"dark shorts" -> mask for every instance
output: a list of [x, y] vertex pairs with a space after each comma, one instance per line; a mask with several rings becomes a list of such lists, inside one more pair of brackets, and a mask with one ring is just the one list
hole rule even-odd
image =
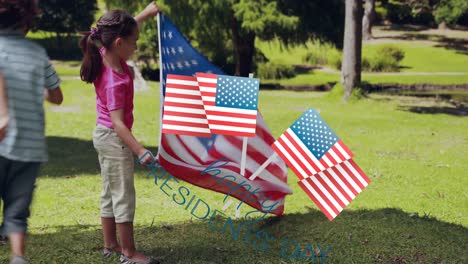
[[7, 236], [12, 233], [25, 233], [27, 229], [27, 219], [30, 214], [30, 209], [29, 209], [32, 199], [35, 182], [39, 172], [40, 162], [24, 162], [11, 160], [0, 156], [0, 196], [3, 207], [3, 222], [0, 228], [0, 235]]

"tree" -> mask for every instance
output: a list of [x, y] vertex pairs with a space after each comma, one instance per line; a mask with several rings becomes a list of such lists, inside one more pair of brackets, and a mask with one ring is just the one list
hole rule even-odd
[[[189, 0], [185, 1], [166, 1], [166, 5], [161, 0], [157, 3], [198, 50], [226, 72], [246, 76], [252, 71], [255, 56], [259, 55], [255, 45], [255, 39], [270, 40], [276, 38], [280, 39], [283, 44], [302, 43], [308, 39], [314, 38], [322, 40], [330, 40], [340, 46], [342, 42], [344, 5], [341, 0], [318, 0], [312, 1], [292, 0]], [[148, 2], [141, 0], [105, 0], [109, 7], [123, 7], [130, 12], [136, 12]], [[151, 31], [151, 35], [156, 36], [156, 31]], [[156, 40], [148, 45], [156, 45]]]
[[72, 1], [50, 0], [41, 0], [39, 3], [39, 7], [41, 11], [41, 14], [38, 19], [34, 30], [42, 30], [56, 33], [57, 38], [60, 38], [60, 34], [66, 33], [68, 35], [81, 31], [89, 30], [90, 27], [94, 21], [94, 15], [97, 10], [97, 5], [96, 0], [78, 0]]
[[468, 12], [468, 2], [465, 0], [441, 0], [437, 6], [434, 12], [435, 19], [439, 26], [439, 28], [445, 28], [447, 24], [451, 26], [455, 25], [458, 20], [463, 14]]
[[464, 0], [396, 0], [409, 6], [412, 10], [413, 16], [423, 13], [431, 13], [434, 17], [436, 21], [440, 28], [445, 28], [447, 25], [452, 26], [456, 24], [459, 18], [468, 13], [468, 1]]
[[351, 96], [353, 88], [357, 87], [361, 81], [361, 61], [362, 39], [362, 1], [346, 0], [345, 5], [345, 21], [344, 44], [343, 53], [342, 76], [342, 83], [345, 90], [345, 94], [343, 100], [347, 100]]
[[363, 24], [362, 36], [363, 34], [363, 39], [368, 40], [372, 39], [372, 29], [373, 23], [375, 16], [375, 0], [365, 0], [365, 8], [364, 12], [362, 26]]

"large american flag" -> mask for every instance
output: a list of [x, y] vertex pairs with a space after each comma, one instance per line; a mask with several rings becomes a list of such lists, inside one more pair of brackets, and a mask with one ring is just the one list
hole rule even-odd
[[192, 76], [188, 76], [169, 74], [168, 73], [166, 81], [166, 94], [164, 102], [164, 109], [162, 125], [162, 133], [166, 133], [206, 137], [211, 137], [211, 134], [201, 96], [196, 78]]
[[275, 151], [288, 165], [301, 180], [335, 165], [352, 158], [353, 154], [328, 126], [314, 109], [308, 108], [295, 123], [282, 134], [272, 146]]
[[[239, 174], [242, 145], [242, 136], [214, 135], [209, 138], [161, 133], [158, 157], [159, 163], [173, 176], [201, 187], [226, 194], [230, 193], [229, 185], [238, 184], [247, 181], [250, 187], [242, 187], [231, 195], [258, 209], [262, 209], [260, 192], [271, 199], [264, 204], [276, 204], [272, 213], [279, 215], [283, 214], [285, 195], [293, 193], [287, 184], [287, 169], [285, 163], [279, 159], [272, 163], [253, 181], [249, 181]], [[224, 75], [222, 71], [212, 64], [192, 47], [168, 18], [163, 14], [159, 14], [158, 18], [161, 64], [161, 97], [163, 101], [166, 90], [167, 75], [172, 74], [193, 76], [198, 72], [210, 73]], [[256, 119], [257, 127], [255, 137], [249, 139], [247, 149], [246, 176], [250, 175], [274, 153], [271, 147], [274, 139], [259, 112]], [[227, 158], [227, 163], [219, 169], [215, 180], [210, 174], [199, 175], [208, 166], [221, 158]], [[248, 198], [252, 195], [259, 200]]]
[[302, 188], [326, 216], [331, 221], [369, 184], [370, 180], [352, 159], [341, 163], [300, 181], [299, 184]]
[[197, 73], [196, 75], [203, 102], [207, 115], [208, 123], [212, 133], [218, 134], [251, 137], [255, 136], [256, 123], [258, 100], [259, 80], [254, 78], [239, 77], [202, 73]]

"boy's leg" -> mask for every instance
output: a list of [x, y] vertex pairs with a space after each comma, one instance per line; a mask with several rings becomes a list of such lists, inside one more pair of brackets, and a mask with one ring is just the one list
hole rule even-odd
[[24, 240], [27, 227], [27, 219], [30, 214], [30, 209], [29, 209], [32, 199], [35, 182], [39, 172], [40, 163], [36, 162], [25, 162], [13, 161], [0, 156], [0, 170], [2, 173], [0, 194], [4, 203], [2, 233], [7, 234], [10, 240], [11, 250], [12, 256], [24, 256]]

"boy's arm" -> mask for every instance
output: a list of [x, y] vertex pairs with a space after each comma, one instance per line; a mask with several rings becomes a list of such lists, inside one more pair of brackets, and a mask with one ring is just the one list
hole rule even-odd
[[53, 66], [50, 61], [46, 61], [45, 64], [44, 69], [46, 78], [45, 79], [44, 100], [46, 100], [51, 103], [59, 105], [62, 103], [63, 99], [63, 95], [60, 86], [61, 81]]
[[44, 89], [44, 99], [50, 102], [51, 103], [59, 105], [63, 102], [63, 95], [61, 90], [60, 87], [58, 87], [56, 88], [51, 90], [47, 89]]
[[6, 134], [6, 130], [8, 123], [9, 119], [7, 103], [6, 87], [5, 83], [4, 78], [1, 72], [0, 73], [0, 142], [3, 140]]
[[152, 1], [145, 9], [136, 16], [134, 17], [138, 24], [139, 29], [140, 28], [143, 22], [148, 18], [156, 16], [159, 12], [160, 11], [158, 7], [154, 1]]

